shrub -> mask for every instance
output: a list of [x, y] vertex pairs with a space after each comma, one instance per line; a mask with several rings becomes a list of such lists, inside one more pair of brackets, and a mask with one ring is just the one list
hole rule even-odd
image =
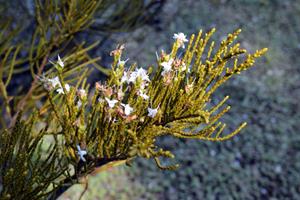
[[[226, 37], [218, 47], [214, 48], [215, 43], [209, 41], [215, 30], [215, 28], [203, 35], [201, 31], [187, 39], [183, 33], [174, 34], [174, 42], [171, 52], [161, 52], [157, 57], [156, 64], [145, 69], [134, 64], [129, 65], [122, 55], [125, 45], [119, 45], [111, 53], [113, 62], [106, 81], [98, 82], [91, 86], [87, 81], [90, 70], [86, 66], [97, 61], [86, 54], [94, 45], [84, 48], [82, 44], [71, 50], [65, 50], [62, 59], [59, 55], [56, 61], [47, 62], [50, 55], [57, 52], [66, 39], [89, 23], [92, 13], [86, 18], [65, 18], [65, 30], [55, 29], [45, 16], [51, 17], [52, 4], [44, 5], [49, 7], [44, 15], [37, 13], [37, 19], [40, 26], [35, 32], [27, 59], [20, 59], [21, 45], [9, 45], [9, 39], [13, 39], [14, 33], [9, 34], [10, 38], [5, 40], [2, 36], [0, 76], [1, 104], [1, 116], [0, 151], [1, 182], [0, 195], [1, 199], [37, 199], [44, 198], [55, 199], [70, 186], [78, 182], [88, 174], [105, 169], [111, 165], [128, 164], [136, 157], [153, 158], [160, 169], [172, 170], [177, 168], [178, 164], [164, 166], [160, 161], [160, 157], [175, 158], [171, 151], [160, 148], [156, 143], [156, 139], [161, 136], [170, 135], [174, 137], [216, 141], [222, 141], [232, 138], [247, 124], [242, 124], [231, 133], [223, 134], [225, 124], [219, 120], [230, 108], [224, 106], [229, 97], [227, 96], [216, 105], [211, 105], [212, 94], [232, 76], [253, 66], [256, 59], [263, 55], [268, 49], [257, 50], [253, 55], [241, 48], [239, 43], [234, 43], [240, 31], [239, 29]], [[22, 69], [17, 67], [27, 62], [33, 78], [32, 83], [26, 94], [20, 95], [9, 95], [7, 89], [13, 75]], [[93, 10], [92, 4], [87, 4], [85, 8]], [[2, 35], [7, 34], [7, 29], [3, 28]], [[57, 26], [64, 21], [55, 22]], [[75, 20], [67, 26], [69, 20]], [[50, 38], [46, 34], [51, 31]]]

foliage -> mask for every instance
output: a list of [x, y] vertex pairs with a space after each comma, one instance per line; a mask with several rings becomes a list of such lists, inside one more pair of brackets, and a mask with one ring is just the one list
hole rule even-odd
[[[128, 164], [136, 157], [153, 158], [160, 169], [176, 169], [178, 165], [163, 166], [160, 162], [159, 157], [174, 158], [172, 153], [157, 146], [155, 142], [158, 137], [169, 135], [180, 138], [189, 138], [214, 141], [221, 141], [229, 139], [238, 133], [246, 124], [243, 124], [231, 133], [223, 135], [225, 125], [219, 120], [231, 107], [222, 108], [228, 98], [227, 96], [215, 106], [208, 105], [215, 90], [233, 76], [253, 66], [255, 60], [265, 53], [267, 49], [259, 50], [242, 58], [247, 51], [234, 42], [241, 30], [236, 31], [223, 40], [218, 48], [214, 50], [214, 42], [208, 42], [215, 29], [203, 35], [201, 30], [197, 36], [192, 35], [185, 52], [180, 52], [186, 41], [185, 35], [181, 33], [173, 35], [176, 40], [170, 53], [163, 52], [157, 56], [157, 66], [152, 66], [147, 71], [133, 64], [125, 69], [126, 61], [122, 61], [123, 44], [110, 53], [113, 57], [112, 70], [105, 72], [110, 76], [105, 83], [96, 83], [95, 88], [91, 88], [86, 79], [90, 71], [86, 66], [95, 63], [99, 58], [92, 59], [86, 52], [97, 44], [86, 47], [82, 44], [68, 50], [68, 44], [76, 33], [87, 27], [90, 23], [96, 8], [96, 2], [68, 1], [58, 4], [54, 1], [43, 4], [37, 1], [36, 10], [37, 27], [32, 37], [30, 48], [22, 45], [15, 45], [13, 41], [16, 32], [10, 32], [8, 24], [3, 25], [2, 35], [9, 35], [1, 40], [1, 56], [0, 77], [2, 125], [0, 146], [1, 154], [1, 198], [38, 199], [49, 195], [49, 199], [54, 199], [71, 185], [80, 181], [84, 176], [113, 161], [118, 164], [124, 162]], [[14, 74], [24, 71], [23, 66], [28, 66], [33, 79], [31, 85], [26, 94], [9, 95], [7, 89]], [[42, 142], [47, 136], [51, 136], [53, 145], [42, 152]], [[61, 53], [67, 54], [56, 62], [47, 63], [50, 55]], [[20, 55], [21, 49], [25, 52], [25, 57]]]
[[11, 130], [2, 130], [0, 136], [0, 146], [1, 158], [0, 160], [1, 174], [0, 178], [2, 187], [0, 198], [3, 199], [38, 199], [45, 198], [52, 190], [48, 188], [56, 188], [58, 184], [58, 177], [66, 173], [67, 167], [67, 163], [61, 158], [62, 154], [59, 150], [56, 145], [50, 145], [46, 152], [42, 151], [43, 137], [45, 134], [45, 129], [40, 130], [36, 135], [32, 134], [36, 131], [33, 130], [36, 119], [36, 114], [33, 114], [29, 120], [25, 121], [20, 119], [22, 115], [18, 115], [17, 122]]

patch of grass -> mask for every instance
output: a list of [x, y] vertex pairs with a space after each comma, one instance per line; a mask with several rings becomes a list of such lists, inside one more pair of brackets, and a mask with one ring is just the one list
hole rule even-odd
[[132, 177], [133, 177], [132, 173], [132, 169], [125, 166], [119, 166], [93, 176], [88, 176], [88, 186], [86, 191], [84, 193], [85, 184], [77, 184], [73, 186], [59, 198], [61, 200], [66, 199], [75, 200], [79, 199], [82, 193], [83, 193], [82, 199], [90, 200], [99, 199], [111, 200], [118, 199], [122, 200], [139, 198], [146, 193], [144, 186], [139, 183], [138, 180], [133, 180]]

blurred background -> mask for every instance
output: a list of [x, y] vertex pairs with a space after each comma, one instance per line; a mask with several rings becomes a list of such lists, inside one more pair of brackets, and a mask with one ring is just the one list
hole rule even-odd
[[[243, 30], [239, 38], [242, 46], [252, 52], [259, 48], [268, 47], [269, 50], [265, 58], [259, 60], [253, 68], [230, 81], [216, 92], [215, 98], [220, 99], [227, 94], [231, 96], [229, 103], [232, 107], [231, 111], [224, 118], [230, 130], [236, 128], [243, 120], [249, 124], [241, 133], [232, 140], [221, 143], [217, 143], [194, 140], [182, 140], [166, 137], [159, 140], [160, 145], [172, 151], [176, 156], [176, 162], [181, 165], [180, 169], [173, 171], [160, 171], [152, 160], [137, 159], [132, 167], [122, 166], [89, 178], [89, 186], [82, 199], [168, 199], [172, 200], [193, 199], [300, 199], [300, 62], [300, 0], [165, 0], [158, 3], [148, 9], [150, 18], [142, 17], [139, 22], [118, 30], [113, 27], [106, 29], [107, 25], [98, 20], [89, 31], [80, 34], [76, 37], [90, 41], [101, 40], [100, 44], [93, 54], [102, 56], [101, 64], [108, 66], [110, 61], [109, 52], [118, 44], [124, 43], [126, 48], [124, 59], [130, 58], [130, 62], [137, 62], [139, 66], [145, 68], [155, 63], [155, 52], [163, 49], [169, 51], [173, 41], [172, 37], [174, 33], [183, 32], [189, 36], [201, 29], [207, 31], [213, 27], [217, 27], [217, 31], [213, 38], [216, 42], [222, 40], [224, 36], [238, 28]], [[59, 199], [78, 199], [84, 188], [79, 185], [75, 185]], [[8, 7], [21, 10], [24, 5], [30, 12], [30, 4], [25, 4], [12, 7], [11, 5], [20, 1], [12, 1]], [[12, 9], [2, 9], [1, 12], [13, 17], [16, 11]], [[98, 80], [105, 77], [100, 73], [92, 79]], [[30, 18], [31, 12], [25, 13]], [[4, 4], [8, 2], [2, 0]]]

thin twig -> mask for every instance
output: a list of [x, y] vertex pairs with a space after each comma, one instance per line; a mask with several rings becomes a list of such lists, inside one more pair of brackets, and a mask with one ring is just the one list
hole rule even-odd
[[24, 108], [28, 100], [32, 95], [37, 85], [38, 81], [38, 76], [41, 76], [42, 73], [45, 66], [46, 66], [48, 59], [49, 53], [47, 53], [43, 59], [43, 60], [38, 70], [37, 76], [35, 76], [30, 88], [27, 93], [19, 102], [17, 106], [16, 112], [12, 118], [11, 122], [9, 126], [9, 127], [13, 127], [16, 121], [16, 119], [18, 115]]

